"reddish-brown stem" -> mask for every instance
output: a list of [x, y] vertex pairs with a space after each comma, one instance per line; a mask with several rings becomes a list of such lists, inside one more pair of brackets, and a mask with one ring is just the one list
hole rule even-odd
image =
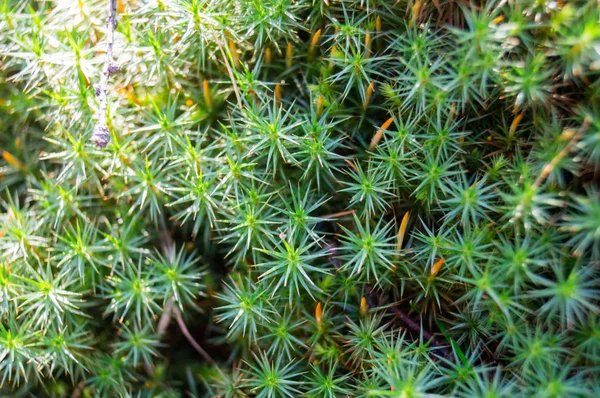
[[[450, 351], [447, 343], [440, 340], [431, 333], [426, 330], [418, 323], [405, 313], [396, 305], [389, 306], [397, 317], [409, 332], [422, 336], [423, 342], [429, 342], [439, 350], [443, 357], [448, 358], [450, 355]], [[380, 299], [379, 294], [370, 286], [366, 286], [366, 292], [369, 297], [369, 305], [372, 307], [378, 307], [379, 299]]]

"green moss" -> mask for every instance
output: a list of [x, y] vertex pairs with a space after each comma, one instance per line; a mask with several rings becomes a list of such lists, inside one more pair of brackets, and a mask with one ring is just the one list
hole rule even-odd
[[119, 1], [113, 56], [122, 69], [108, 80], [106, 125], [111, 140], [103, 150], [89, 141], [101, 112], [94, 85], [99, 83], [105, 61], [107, 1], [0, 1], [0, 395], [4, 396], [385, 397], [530, 397], [598, 397], [600, 354], [600, 190], [597, 177], [600, 173], [600, 8], [595, 1], [432, 2], [417, 0], [219, 0]]

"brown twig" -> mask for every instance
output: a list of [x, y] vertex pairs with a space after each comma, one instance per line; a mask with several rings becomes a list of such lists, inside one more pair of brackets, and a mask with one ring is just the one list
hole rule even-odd
[[[163, 228], [159, 231], [161, 246], [161, 250], [165, 258], [172, 262], [175, 258], [175, 245], [173, 240], [171, 236], [167, 230]], [[157, 330], [158, 335], [163, 335], [166, 331], [170, 323], [173, 304], [173, 298], [170, 298], [167, 303], [158, 323]]]
[[[448, 343], [442, 341], [426, 330], [418, 323], [405, 313], [396, 305], [391, 305], [390, 307], [394, 313], [394, 314], [404, 325], [409, 331], [422, 337], [424, 342], [431, 342], [439, 351], [443, 357], [448, 358], [450, 357], [450, 351], [448, 348]], [[379, 295], [371, 286], [367, 286], [366, 291], [368, 298], [369, 306], [374, 307], [378, 307], [379, 299], [380, 299]]]
[[110, 135], [108, 127], [107, 100], [108, 84], [109, 76], [120, 71], [120, 67], [113, 62], [113, 54], [114, 32], [118, 24], [116, 16], [117, 10], [117, 0], [109, 0], [109, 15], [106, 22], [108, 32], [107, 37], [107, 44], [105, 60], [100, 82], [95, 88], [95, 94], [99, 103], [99, 109], [97, 115], [97, 121], [92, 134], [91, 141], [95, 143], [98, 148], [105, 148], [110, 140]]
[[80, 398], [81, 396], [82, 391], [85, 386], [85, 381], [83, 380], [79, 382], [76, 387], [73, 391], [71, 395], [71, 398]]
[[181, 331], [188, 341], [199, 354], [208, 362], [212, 365], [216, 366], [216, 362], [214, 360], [200, 345], [193, 337], [187, 328], [185, 323], [177, 306], [173, 306], [173, 310], [172, 311], [179, 326]]
[[[193, 337], [189, 331], [178, 307], [174, 302], [173, 298], [168, 300], [168, 301], [158, 323], [157, 332], [159, 335], [163, 335], [167, 330], [171, 320], [171, 317], [174, 316], [182, 333], [195, 350], [209, 363], [216, 366], [219, 372], [221, 372], [214, 360], [201, 346]], [[163, 228], [160, 232], [161, 246], [162, 255], [171, 262], [175, 260], [175, 244], [171, 236], [167, 230]]]
[[168, 328], [169, 325], [171, 320], [171, 316], [173, 305], [173, 300], [174, 299], [170, 298], [167, 303], [163, 312], [159, 320], [157, 327], [157, 334], [160, 336], [164, 334]]

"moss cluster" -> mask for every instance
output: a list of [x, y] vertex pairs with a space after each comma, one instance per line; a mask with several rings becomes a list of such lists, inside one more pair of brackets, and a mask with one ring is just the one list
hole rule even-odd
[[[600, 397], [600, 6], [596, 1], [336, 0], [118, 0], [113, 46], [114, 64], [106, 65], [107, 42], [113, 35], [106, 21], [111, 0], [0, 1], [0, 394], [5, 396], [266, 397]], [[111, 139], [91, 138], [99, 124]], [[106, 87], [96, 85], [111, 72]]]

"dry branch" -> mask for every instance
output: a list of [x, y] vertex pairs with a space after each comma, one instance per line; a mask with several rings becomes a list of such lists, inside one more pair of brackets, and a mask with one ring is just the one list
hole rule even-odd
[[107, 44], [105, 61], [100, 83], [95, 86], [95, 93], [99, 103], [99, 109], [97, 115], [97, 121], [92, 134], [91, 141], [95, 143], [98, 148], [105, 148], [108, 144], [110, 140], [110, 135], [108, 125], [107, 102], [108, 81], [110, 75], [120, 71], [120, 67], [113, 62], [113, 54], [114, 32], [118, 23], [116, 18], [117, 6], [117, 0], [109, 0], [109, 15], [106, 22], [108, 34], [107, 39]]

